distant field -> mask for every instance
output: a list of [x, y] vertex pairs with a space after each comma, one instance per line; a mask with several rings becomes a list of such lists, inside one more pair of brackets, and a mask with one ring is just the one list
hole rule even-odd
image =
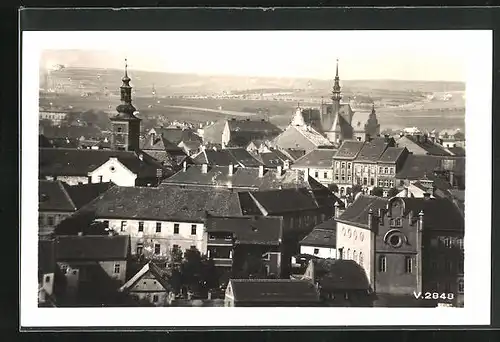
[[[151, 115], [161, 115], [166, 117], [170, 120], [179, 120], [195, 122], [213, 121], [238, 116], [244, 116], [244, 113], [255, 113], [252, 118], [257, 119], [264, 118], [266, 114], [272, 122], [281, 127], [286, 126], [290, 121], [297, 104], [293, 102], [252, 100], [222, 99], [160, 99], [160, 103], [154, 103], [153, 98], [136, 97], [133, 104], [138, 108], [141, 117], [147, 117]], [[446, 102], [439, 101], [430, 106], [436, 108], [407, 110], [388, 108], [377, 109], [378, 119], [381, 124], [382, 128], [391, 128], [395, 129], [415, 126], [425, 129], [464, 128], [465, 110], [457, 107], [445, 108]], [[49, 98], [40, 98], [40, 105], [47, 106], [51, 103], [55, 107], [67, 107], [71, 105], [74, 109], [83, 111], [91, 109], [114, 112], [120, 100], [116, 97], [108, 98], [85, 97], [60, 95]], [[239, 114], [230, 115], [230, 111], [239, 112]], [[222, 112], [217, 112], [220, 105]], [[148, 108], [151, 104], [153, 108]]]

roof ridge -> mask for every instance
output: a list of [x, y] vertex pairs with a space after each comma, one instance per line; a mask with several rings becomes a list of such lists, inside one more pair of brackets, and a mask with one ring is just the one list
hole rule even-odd
[[63, 192], [65, 196], [69, 202], [72, 207], [73, 207], [75, 211], [78, 210], [78, 209], [75, 204], [64, 185], [63, 185], [61, 181], [56, 181], [58, 185]]

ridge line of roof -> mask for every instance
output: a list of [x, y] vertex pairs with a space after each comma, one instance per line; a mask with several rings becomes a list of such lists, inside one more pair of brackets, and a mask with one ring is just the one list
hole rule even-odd
[[61, 181], [58, 180], [56, 181], [59, 187], [62, 191], [72, 207], [76, 212], [78, 209], [75, 204], [71, 197], [64, 186]]

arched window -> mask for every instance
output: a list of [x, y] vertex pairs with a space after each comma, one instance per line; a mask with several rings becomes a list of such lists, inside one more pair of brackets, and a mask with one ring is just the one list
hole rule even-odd
[[357, 250], [353, 250], [353, 260], [356, 262], [358, 262], [358, 258], [357, 260], [358, 255], [356, 251]]
[[351, 260], [351, 252], [350, 247], [347, 251], [347, 255], [346, 259]]
[[363, 266], [363, 254], [361, 251], [359, 254], [359, 265], [362, 266]]

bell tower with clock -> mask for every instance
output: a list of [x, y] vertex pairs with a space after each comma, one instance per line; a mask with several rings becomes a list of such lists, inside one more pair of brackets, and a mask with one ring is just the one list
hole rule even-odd
[[112, 130], [111, 146], [111, 150], [139, 151], [139, 147], [140, 125], [141, 119], [135, 116], [136, 109], [132, 103], [132, 88], [130, 84], [131, 79], [128, 77], [127, 64], [127, 60], [125, 60], [125, 72], [120, 89], [121, 104], [116, 107], [117, 113], [114, 117], [110, 118]]

